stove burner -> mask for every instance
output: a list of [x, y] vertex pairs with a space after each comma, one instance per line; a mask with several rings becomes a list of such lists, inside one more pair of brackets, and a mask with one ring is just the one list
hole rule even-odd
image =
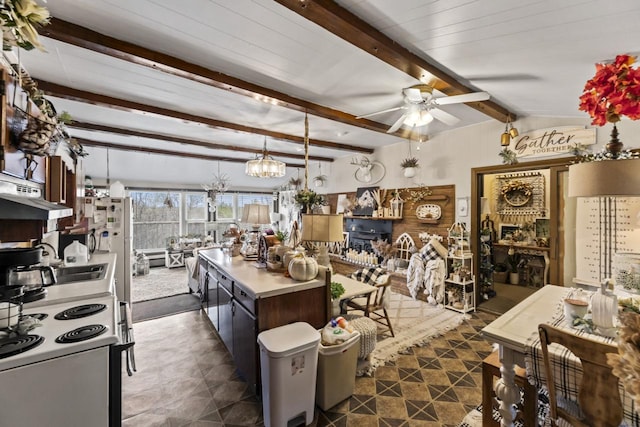
[[38, 288], [40, 289], [29, 290], [24, 292], [23, 300], [22, 298], [23, 303], [29, 303], [35, 301], [40, 300], [46, 297], [47, 291], [47, 290], [43, 288]]
[[71, 331], [65, 333], [56, 338], [55, 342], [64, 344], [67, 343], [73, 343], [88, 340], [95, 337], [99, 336], [107, 330], [107, 326], [96, 324], [92, 325], [89, 325], [77, 328]]
[[10, 357], [22, 353], [40, 345], [45, 341], [44, 337], [36, 335], [26, 335], [0, 340], [0, 359]]
[[68, 320], [81, 318], [93, 315], [102, 311], [108, 307], [104, 304], [87, 304], [73, 307], [63, 311], [55, 315], [54, 318], [57, 320]]
[[48, 314], [42, 313], [36, 313], [32, 314], [24, 315], [35, 319], [39, 321], [41, 321], [47, 318], [48, 316]]

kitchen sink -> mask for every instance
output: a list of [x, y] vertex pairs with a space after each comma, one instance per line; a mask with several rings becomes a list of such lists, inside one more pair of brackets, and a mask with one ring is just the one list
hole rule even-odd
[[108, 264], [104, 263], [102, 264], [97, 264], [76, 266], [60, 267], [55, 269], [55, 272], [58, 284], [63, 284], [84, 281], [100, 280], [104, 278], [106, 274]]

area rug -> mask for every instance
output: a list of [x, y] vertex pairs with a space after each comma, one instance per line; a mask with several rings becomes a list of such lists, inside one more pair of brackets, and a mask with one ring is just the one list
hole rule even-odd
[[201, 306], [200, 298], [194, 294], [184, 294], [175, 295], [151, 300], [136, 302], [132, 304], [132, 314], [134, 323], [158, 318], [185, 312], [199, 310]]
[[132, 302], [146, 301], [189, 292], [187, 272], [185, 268], [172, 268], [159, 267], [150, 269], [149, 274], [140, 276], [133, 276], [131, 283], [131, 296]]
[[379, 335], [375, 349], [370, 355], [368, 360], [359, 361], [356, 375], [371, 375], [377, 367], [397, 358], [399, 354], [407, 351], [410, 347], [423, 345], [432, 338], [443, 334], [460, 325], [465, 318], [465, 315], [445, 308], [441, 306], [434, 306], [422, 301], [396, 293], [391, 293], [388, 311], [394, 331], [396, 337], [391, 337], [387, 334], [383, 336]]
[[[541, 427], [546, 425], [545, 423], [549, 410], [549, 402], [548, 391], [544, 388], [539, 390], [538, 395], [538, 421], [536, 425]], [[482, 427], [482, 412], [483, 408], [481, 404], [468, 413], [458, 427]], [[502, 420], [502, 417], [497, 409], [493, 407], [492, 412], [492, 419], [499, 425]], [[523, 427], [523, 422], [520, 420], [515, 420], [514, 426], [519, 427]], [[521, 399], [525, 398], [521, 392]]]

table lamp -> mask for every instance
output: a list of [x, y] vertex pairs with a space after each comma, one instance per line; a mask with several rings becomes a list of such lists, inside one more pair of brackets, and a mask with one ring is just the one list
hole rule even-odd
[[[302, 214], [302, 241], [317, 242], [338, 242], [343, 241], [343, 214]], [[319, 265], [330, 267], [330, 262], [327, 245], [319, 245], [316, 259]]]
[[243, 206], [243, 213], [241, 222], [251, 224], [252, 229], [251, 232], [251, 237], [246, 240], [241, 251], [246, 255], [257, 255], [257, 238], [260, 231], [260, 227], [261, 225], [270, 223], [269, 206], [260, 204], [247, 204]]

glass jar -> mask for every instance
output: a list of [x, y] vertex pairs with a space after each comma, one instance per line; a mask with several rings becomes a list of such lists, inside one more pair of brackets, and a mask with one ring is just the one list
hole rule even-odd
[[630, 292], [640, 293], [640, 253], [616, 253], [614, 259], [614, 276], [615, 284]]

